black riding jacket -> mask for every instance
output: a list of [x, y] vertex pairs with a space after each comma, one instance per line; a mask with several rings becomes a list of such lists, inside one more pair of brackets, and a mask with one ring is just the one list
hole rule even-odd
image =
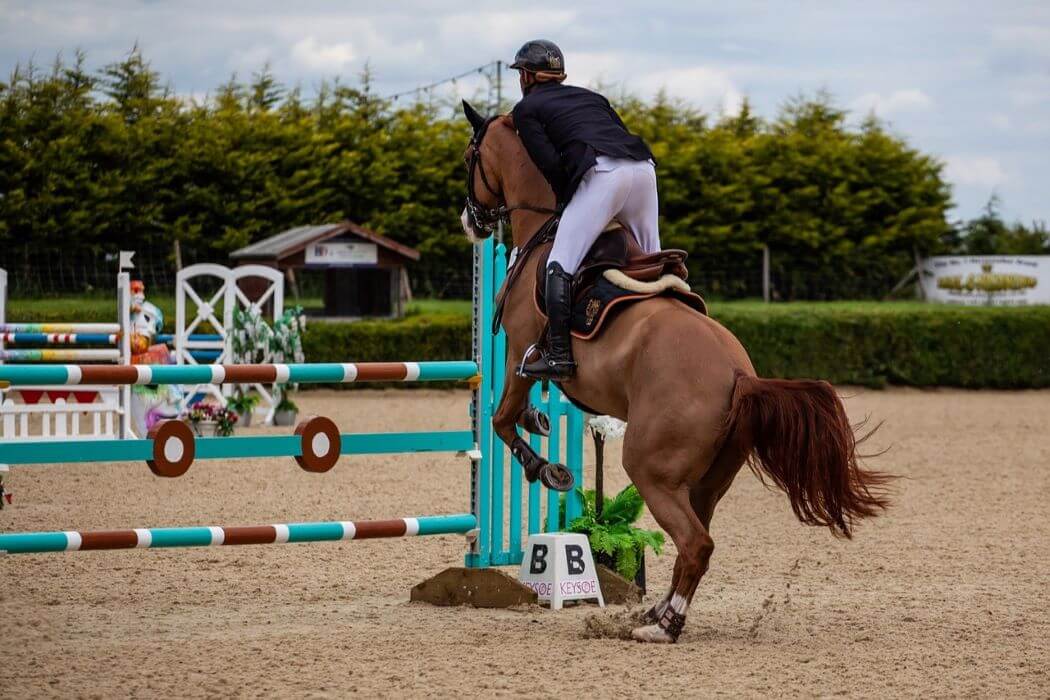
[[585, 173], [594, 166], [598, 155], [642, 161], [654, 158], [648, 146], [639, 136], [631, 134], [607, 99], [599, 94], [584, 88], [553, 82], [536, 84], [512, 111], [515, 127], [526, 149], [553, 189], [561, 206], [570, 201]]

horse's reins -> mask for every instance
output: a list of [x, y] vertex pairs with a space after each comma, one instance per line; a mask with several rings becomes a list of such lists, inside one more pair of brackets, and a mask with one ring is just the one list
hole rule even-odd
[[520, 247], [506, 278], [503, 289], [496, 300], [493, 318], [492, 333], [495, 334], [499, 332], [506, 300], [509, 295], [510, 291], [518, 280], [529, 256], [543, 244], [554, 240], [559, 219], [555, 216], [551, 216], [530, 239]]

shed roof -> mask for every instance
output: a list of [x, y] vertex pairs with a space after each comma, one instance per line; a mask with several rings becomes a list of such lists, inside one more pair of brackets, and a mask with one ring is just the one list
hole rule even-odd
[[421, 258], [419, 251], [376, 233], [347, 219], [343, 222], [299, 227], [288, 230], [254, 243], [231, 253], [230, 258], [236, 260], [279, 260], [301, 252], [311, 245], [347, 233], [357, 236], [412, 261], [417, 261]]

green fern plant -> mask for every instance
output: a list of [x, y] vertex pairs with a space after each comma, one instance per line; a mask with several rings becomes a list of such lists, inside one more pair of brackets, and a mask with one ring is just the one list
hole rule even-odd
[[583, 499], [583, 514], [568, 524], [567, 531], [587, 535], [593, 551], [602, 553], [614, 558], [616, 572], [628, 580], [634, 580], [638, 573], [645, 547], [649, 547], [659, 556], [665, 540], [663, 533], [639, 528], [634, 526], [644, 510], [644, 501], [633, 484], [628, 486], [612, 498], [604, 497], [601, 515], [596, 512], [596, 491], [576, 489]]

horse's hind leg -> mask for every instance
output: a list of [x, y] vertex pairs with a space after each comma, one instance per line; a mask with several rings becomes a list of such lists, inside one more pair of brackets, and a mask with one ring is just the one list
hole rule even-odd
[[[737, 445], [728, 443], [723, 445], [713, 463], [698, 483], [690, 489], [690, 502], [701, 523], [710, 535], [711, 523], [716, 506], [731, 486], [736, 475], [747, 459], [747, 453]], [[680, 581], [681, 569], [680, 560], [676, 560], [671, 586], [666, 595], [642, 616], [642, 624], [655, 624], [666, 610]]]
[[[698, 484], [690, 492], [690, 499], [692, 506], [704, 528], [710, 533], [710, 524], [715, 506], [726, 490], [714, 492]], [[642, 615], [642, 622], [647, 625], [657, 623], [666, 611], [681, 580], [683, 568], [683, 558], [677, 557], [675, 563], [671, 584], [665, 596]]]
[[714, 544], [712, 539], [692, 508], [686, 486], [670, 489], [658, 484], [647, 484], [645, 488], [636, 482], [652, 513], [662, 528], [670, 535], [678, 551], [676, 563], [676, 581], [669, 602], [664, 608], [656, 622], [635, 629], [631, 635], [639, 641], [669, 643], [676, 641], [684, 626], [686, 613], [696, 588], [707, 569]]
[[[714, 464], [705, 474], [702, 480], [690, 490], [690, 501], [693, 509], [709, 536], [711, 523], [716, 506], [732, 484], [734, 477], [746, 460], [746, 454], [732, 446], [726, 446], [720, 453]], [[643, 615], [641, 619], [643, 624], [649, 625], [657, 623], [665, 613], [680, 583], [682, 570], [681, 559], [676, 559], [671, 586], [666, 595]], [[706, 563], [703, 568], [706, 573]]]
[[672, 445], [666, 439], [668, 434], [689, 435], [666, 423], [659, 429], [628, 423], [628, 433], [625, 437], [623, 461], [625, 469], [654, 517], [674, 543], [678, 552], [672, 592], [666, 605], [657, 606], [658, 619], [634, 630], [632, 636], [639, 641], [673, 643], [681, 633], [690, 601], [700, 580], [707, 568], [713, 546], [713, 541], [694, 509], [690, 499], [691, 485], [700, 481], [712, 458], [711, 446], [692, 440]]

